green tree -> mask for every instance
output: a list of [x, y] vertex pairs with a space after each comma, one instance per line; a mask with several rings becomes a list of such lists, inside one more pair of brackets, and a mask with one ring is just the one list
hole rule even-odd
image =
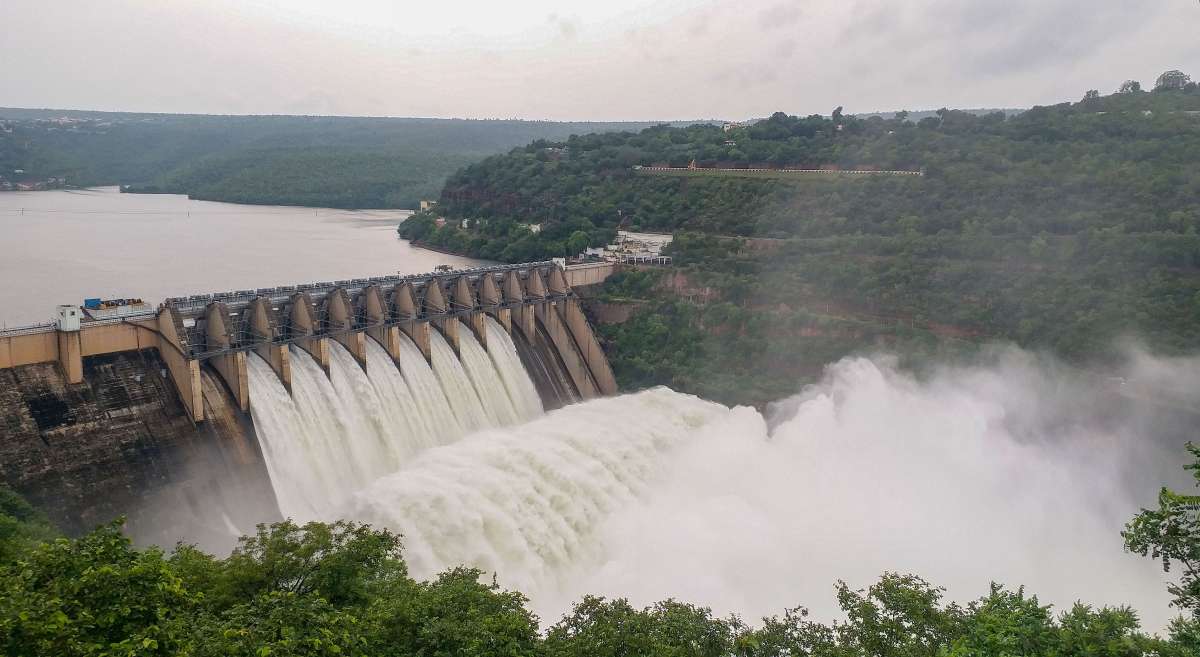
[[371, 641], [377, 653], [404, 654], [453, 657], [513, 657], [535, 654], [539, 643], [538, 620], [526, 607], [527, 600], [521, 594], [502, 590], [494, 581], [490, 584], [481, 583], [481, 570], [460, 567], [446, 571], [429, 583], [404, 583], [381, 590], [369, 612], [375, 629]]
[[1110, 657], [1141, 657], [1149, 653], [1150, 640], [1138, 631], [1139, 625], [1136, 614], [1129, 607], [1093, 609], [1083, 603], [1076, 603], [1071, 610], [1062, 614], [1059, 620], [1058, 654], [1067, 655]]
[[1023, 589], [1008, 591], [996, 584], [992, 584], [990, 594], [981, 600], [971, 603], [967, 610], [969, 621], [965, 623], [963, 635], [954, 642], [949, 654], [954, 657], [976, 655], [1051, 655], [1058, 642], [1058, 635], [1049, 606], [1040, 605], [1036, 596], [1026, 597]]
[[[1173, 604], [1191, 615], [1195, 619], [1200, 619], [1200, 496], [1183, 494], [1164, 487], [1159, 492], [1157, 509], [1144, 509], [1128, 523], [1123, 534], [1126, 550], [1160, 560], [1165, 573], [1175, 568], [1179, 570], [1179, 579], [1168, 586], [1168, 590], [1174, 597]], [[1200, 446], [1189, 443], [1187, 448], [1195, 460], [1183, 468], [1191, 471], [1200, 487]]]
[[[256, 535], [242, 538], [239, 545], [227, 559], [214, 563], [219, 570], [212, 579], [213, 588], [209, 593], [209, 604], [218, 607], [229, 605], [235, 601], [251, 599], [261, 594], [282, 593], [320, 597], [335, 605], [360, 605], [368, 601], [373, 586], [390, 578], [405, 575], [406, 569], [401, 557], [400, 537], [386, 530], [376, 530], [367, 525], [346, 521], [331, 523], [310, 522], [300, 526], [288, 520], [279, 523], [258, 526]], [[187, 550], [178, 561], [196, 566], [197, 557]], [[197, 580], [197, 571], [189, 573]]]
[[9, 563], [34, 547], [40, 542], [53, 538], [56, 533], [44, 515], [32, 507], [26, 500], [4, 485], [0, 483], [0, 565]]
[[1135, 80], [1127, 80], [1120, 85], [1117, 93], [1122, 94], [1132, 94], [1142, 92], [1140, 82]]
[[572, 256], [578, 255], [584, 252], [590, 245], [590, 236], [587, 232], [580, 230], [572, 233], [569, 237], [566, 243], [567, 255]]
[[782, 617], [764, 618], [762, 627], [755, 630], [746, 628], [740, 632], [735, 642], [735, 654], [739, 657], [852, 657], [855, 653], [841, 644], [836, 628], [807, 620], [808, 612], [805, 608], [787, 609]]
[[41, 545], [12, 564], [0, 568], [0, 653], [9, 657], [71, 657], [120, 655], [134, 657], [179, 654], [183, 646], [184, 620], [194, 607], [197, 598], [186, 590], [158, 549], [137, 550], [120, 531], [120, 521], [100, 528], [76, 540], [62, 538]]
[[862, 654], [877, 657], [934, 657], [942, 647], [950, 645], [963, 632], [964, 612], [955, 604], [941, 606], [944, 589], [932, 586], [917, 576], [887, 573], [876, 583], [864, 590], [852, 590], [843, 582], [839, 582], [837, 593], [839, 604], [847, 615], [847, 622], [837, 628], [843, 645], [853, 647]]
[[601, 597], [585, 596], [580, 602], [575, 604], [571, 613], [551, 627], [546, 637], [546, 653], [548, 657], [621, 657], [654, 654], [647, 615], [633, 607], [624, 599], [608, 601]]
[[1190, 76], [1178, 70], [1169, 70], [1160, 75], [1156, 82], [1155, 91], [1174, 90], [1183, 90], [1191, 81]]
[[607, 600], [598, 597], [588, 596], [574, 606], [573, 611], [548, 631], [545, 642], [546, 655], [553, 657], [632, 657], [642, 655], [653, 655], [657, 657], [723, 657], [732, 651], [735, 641], [735, 623], [714, 618], [710, 610], [670, 600], [659, 603], [650, 608], [636, 609], [624, 599]]
[[266, 657], [270, 656], [293, 657], [354, 657], [370, 655], [367, 630], [352, 610], [339, 609], [323, 598], [280, 591], [259, 594], [248, 602], [237, 604], [219, 615], [204, 615], [191, 625], [192, 630], [186, 649], [180, 653], [187, 657]]

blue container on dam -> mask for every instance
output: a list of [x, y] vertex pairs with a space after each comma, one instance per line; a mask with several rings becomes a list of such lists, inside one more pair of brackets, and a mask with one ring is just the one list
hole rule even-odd
[[87, 309], [96, 309], [100, 308], [102, 300], [99, 298], [89, 298], [84, 300], [83, 306]]

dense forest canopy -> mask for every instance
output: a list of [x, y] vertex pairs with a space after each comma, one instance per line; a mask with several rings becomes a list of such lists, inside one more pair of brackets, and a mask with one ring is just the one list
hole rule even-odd
[[[596, 225], [665, 231], [685, 229], [729, 235], [818, 237], [851, 233], [894, 235], [910, 228], [924, 234], [963, 229], [972, 220], [993, 233], [1070, 233], [1082, 227], [1120, 227], [1126, 232], [1167, 229], [1183, 232], [1191, 225], [1172, 213], [1195, 205], [1194, 171], [1185, 170], [1196, 158], [1200, 119], [1200, 95], [1194, 84], [1179, 91], [1118, 94], [1050, 107], [1039, 107], [1015, 116], [945, 110], [913, 124], [907, 117], [859, 119], [836, 110], [832, 116], [793, 117], [780, 112], [754, 124], [736, 127], [700, 124], [684, 127], [656, 126], [637, 132], [580, 135], [558, 142], [540, 140], [506, 154], [491, 157], [453, 174], [442, 193], [443, 212], [452, 217], [543, 222], [586, 220]], [[870, 168], [926, 171], [924, 179], [876, 177], [810, 183], [725, 177], [661, 178], [638, 173], [634, 165], [688, 166], [693, 161], [700, 167]]]
[[[775, 115], [751, 125], [656, 126], [640, 131], [575, 136], [560, 142], [539, 141], [463, 168], [447, 181], [438, 212], [451, 219], [439, 229], [430, 213], [402, 224], [400, 234], [463, 253], [512, 262], [576, 254], [580, 245], [606, 244], [618, 228], [675, 233], [675, 271], [622, 274], [610, 283], [607, 297], [639, 303], [642, 311], [624, 326], [603, 326], [619, 381], [628, 388], [662, 384], [728, 403], [764, 404], [793, 392], [799, 380], [818, 375], [824, 364], [856, 350], [883, 348], [917, 356], [960, 354], [985, 341], [1009, 340], [1087, 364], [1118, 357], [1117, 341], [1132, 336], [1163, 352], [1178, 353], [1200, 348], [1200, 90], [1191, 82], [1177, 88], [1087, 96], [1079, 102], [1035, 108], [1013, 116], [944, 110], [913, 123], [906, 116], [858, 118], [836, 111], [829, 117]], [[923, 176], [820, 174], [773, 180], [737, 175], [738, 167], [922, 170]], [[634, 168], [640, 165], [688, 166], [694, 161], [699, 170], [666, 177]]]
[[131, 190], [188, 194], [198, 198], [236, 202], [345, 207], [416, 207], [418, 199], [436, 197], [447, 175], [474, 160], [538, 138], [560, 139], [576, 133], [645, 127], [645, 123], [567, 123], [538, 121], [273, 116], [219, 116], [0, 109], [0, 176], [14, 177], [13, 170], [23, 170], [17, 179], [33, 181], [65, 176], [72, 186], [129, 185]]

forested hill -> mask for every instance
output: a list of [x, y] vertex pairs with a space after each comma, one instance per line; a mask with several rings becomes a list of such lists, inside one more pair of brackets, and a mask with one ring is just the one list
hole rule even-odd
[[[539, 142], [482, 161], [453, 174], [443, 191], [441, 213], [472, 220], [467, 231], [456, 220], [437, 230], [426, 216], [402, 225], [402, 234], [472, 255], [515, 261], [565, 255], [584, 244], [599, 245], [621, 225], [633, 230], [676, 232], [675, 273], [658, 283], [625, 280], [612, 294], [649, 302], [648, 310], [612, 335], [614, 367], [626, 387], [662, 383], [727, 402], [761, 402], [795, 390], [798, 370], [816, 374], [831, 358], [882, 343], [897, 349], [940, 349], [1001, 339], [1051, 351], [1082, 361], [1111, 356], [1118, 337], [1134, 336], [1168, 352], [1200, 349], [1200, 91], [1192, 83], [1181, 89], [1088, 96], [1081, 102], [1032, 109], [1011, 117], [944, 110], [923, 120], [775, 115], [766, 120], [726, 131], [721, 126], [663, 127]], [[926, 175], [792, 174], [785, 179], [702, 169], [720, 167], [830, 167], [920, 170]], [[667, 286], [704, 301], [660, 307]], [[638, 165], [686, 166], [694, 160], [699, 170], [665, 173], [634, 169]], [[542, 224], [537, 234], [519, 226], [529, 222]]]
[[[546, 222], [585, 220], [596, 225], [658, 230], [695, 229], [719, 234], [773, 237], [814, 237], [855, 233], [893, 235], [910, 229], [926, 235], [973, 226], [998, 234], [1018, 232], [1059, 234], [1087, 227], [1118, 227], [1128, 231], [1186, 228], [1167, 218], [1172, 210], [1187, 211], [1195, 205], [1194, 164], [1199, 159], [1200, 93], [1193, 88], [1188, 91], [1113, 95], [1071, 104], [1036, 108], [1009, 118], [1000, 113], [981, 116], [949, 109], [915, 123], [899, 119], [809, 116], [804, 119], [779, 113], [755, 124], [728, 130], [711, 124], [578, 136], [560, 142], [540, 141], [467, 167], [451, 177], [442, 194], [443, 212], [452, 217], [498, 219], [483, 235], [504, 232], [503, 220]], [[633, 170], [635, 165], [685, 167], [694, 160], [698, 167], [823, 167], [925, 170], [924, 179], [876, 177], [827, 185], [724, 176], [659, 177]]]
[[317, 205], [340, 207], [415, 207], [418, 198], [436, 197], [446, 177], [456, 169], [481, 158], [539, 138], [562, 139], [572, 134], [646, 127], [647, 123], [569, 123], [534, 121], [273, 116], [224, 116], [114, 113], [61, 110], [0, 109], [0, 176], [19, 182], [65, 177], [72, 186], [130, 185], [132, 190], [181, 193], [204, 199], [254, 203]]

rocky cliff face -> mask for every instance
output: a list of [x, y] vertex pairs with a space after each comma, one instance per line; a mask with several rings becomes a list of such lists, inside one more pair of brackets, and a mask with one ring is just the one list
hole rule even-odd
[[67, 385], [55, 364], [38, 364], [0, 371], [0, 477], [50, 516], [65, 532], [78, 533], [121, 516], [127, 517], [127, 530], [140, 542], [170, 545], [181, 539], [218, 550], [232, 546], [238, 534], [252, 531], [255, 523], [278, 519], [278, 510], [249, 419], [236, 410], [223, 386], [206, 372], [203, 377], [206, 416], [212, 418], [198, 427], [189, 422], [155, 350], [90, 357], [84, 360], [85, 380], [82, 384]]

